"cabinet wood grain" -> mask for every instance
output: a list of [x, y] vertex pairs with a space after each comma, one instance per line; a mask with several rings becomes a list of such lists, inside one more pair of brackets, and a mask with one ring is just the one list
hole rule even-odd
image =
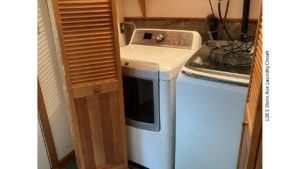
[[70, 110], [69, 119], [71, 125], [73, 142], [77, 161], [78, 168], [85, 169], [104, 169], [108, 168], [112, 169], [127, 168], [127, 156], [125, 132], [125, 123], [123, 105], [123, 97], [119, 47], [118, 36], [116, 8], [116, 0], [54, 0], [53, 5], [61, 51], [64, 76], [66, 82], [69, 105]]
[[253, 61], [251, 70], [251, 74], [245, 111], [241, 140], [239, 156], [238, 165], [237, 169], [249, 169], [262, 168], [262, 164], [261, 160], [262, 154], [262, 143], [261, 145], [262, 139], [262, 15], [258, 22], [254, 54], [253, 55]]

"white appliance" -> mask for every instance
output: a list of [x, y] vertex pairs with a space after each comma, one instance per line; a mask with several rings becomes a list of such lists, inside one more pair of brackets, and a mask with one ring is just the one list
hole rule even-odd
[[201, 44], [201, 38], [199, 33], [192, 31], [153, 29], [136, 29], [133, 33], [130, 44], [121, 48], [121, 60], [123, 77], [124, 105], [126, 118], [127, 130], [128, 157], [130, 161], [151, 169], [170, 169], [174, 168], [175, 114], [175, 92], [176, 78], [182, 66], [199, 48]]
[[[251, 45], [247, 44], [237, 44], [226, 41], [210, 41], [202, 46], [200, 50], [195, 53], [183, 67], [177, 78], [176, 95], [176, 140], [175, 169], [236, 169], [238, 156], [241, 132], [242, 127], [241, 124], [243, 118], [247, 92], [247, 86], [249, 82], [249, 75], [251, 67], [251, 54], [246, 52], [241, 56], [238, 52], [245, 51]], [[232, 53], [231, 49], [238, 50], [236, 53]]]

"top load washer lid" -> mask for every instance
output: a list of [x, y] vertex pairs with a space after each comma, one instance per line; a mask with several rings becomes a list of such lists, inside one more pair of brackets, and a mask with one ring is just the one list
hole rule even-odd
[[124, 47], [121, 47], [121, 55], [122, 65], [124, 65], [126, 61], [128, 63], [130, 67], [130, 62], [136, 61], [137, 62], [154, 63], [158, 64], [159, 67], [160, 77], [161, 80], [169, 80], [175, 77], [178, 73], [183, 65], [196, 51], [197, 50], [181, 49], [174, 48], [160, 47], [153, 46], [139, 45], [135, 45], [131, 44]]
[[234, 82], [245, 84], [249, 83], [249, 77], [251, 68], [252, 60], [252, 54], [251, 50], [254, 43], [242, 42], [220, 41], [213, 41], [209, 41], [198, 50], [189, 60], [185, 65], [183, 70], [186, 74], [200, 75], [217, 79]]

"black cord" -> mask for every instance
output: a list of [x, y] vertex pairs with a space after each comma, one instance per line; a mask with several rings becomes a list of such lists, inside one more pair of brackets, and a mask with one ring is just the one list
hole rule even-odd
[[[210, 49], [210, 51], [207, 59], [216, 64], [222, 64], [222, 66], [247, 66], [251, 65], [252, 62], [246, 63], [243, 60], [243, 63], [235, 63], [233, 64], [228, 62], [226, 59], [234, 58], [239, 59], [239, 58], [242, 59], [241, 57], [246, 58], [250, 58], [252, 54], [251, 53], [249, 50], [254, 44], [254, 42], [252, 41], [242, 42], [239, 44], [235, 42], [229, 41], [226, 42], [228, 43], [221, 43], [219, 44], [213, 41], [209, 41], [205, 43]], [[219, 51], [223, 49], [223, 52]], [[226, 47], [228, 48], [230, 49], [226, 49]], [[218, 57], [221, 56], [223, 57]]]
[[225, 16], [224, 17], [222, 29], [220, 38], [222, 41], [224, 27], [226, 23], [227, 17], [229, 6], [230, 0], [227, 0], [226, 8], [225, 12]]
[[[249, 49], [255, 44], [252, 42], [245, 42], [243, 43], [242, 44], [239, 48], [239, 50], [234, 50], [230, 51], [230, 49], [228, 53], [230, 53], [231, 52], [232, 53], [239, 54], [243, 54], [247, 53], [245, 54], [250, 54]], [[240, 48], [244, 45], [245, 45], [246, 44], [246, 48]], [[250, 43], [250, 46], [248, 46], [247, 47], [248, 43]]]
[[254, 44], [255, 43], [251, 43], [249, 47], [245, 47], [247, 48], [243, 50], [243, 53], [248, 52], [249, 52], [249, 50]]
[[[219, 0], [218, 4], [218, 8], [219, 18], [222, 24], [223, 24], [223, 20], [221, 14], [221, 7], [220, 0]], [[234, 41], [228, 31], [225, 25], [223, 25], [224, 29], [226, 33], [230, 39], [230, 40], [234, 42]]]
[[237, 47], [233, 48], [233, 44], [232, 47], [231, 49], [224, 49], [224, 51], [229, 51], [233, 52], [237, 49], [239, 49], [244, 45], [248, 43], [249, 42], [244, 42], [239, 45], [235, 44]]
[[211, 0], [209, 0], [210, 5], [213, 17], [215, 18], [215, 17], [212, 5]]

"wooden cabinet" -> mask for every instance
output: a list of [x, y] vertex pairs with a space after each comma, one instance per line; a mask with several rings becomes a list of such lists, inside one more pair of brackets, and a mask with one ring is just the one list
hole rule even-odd
[[62, 58], [64, 76], [66, 84], [70, 111], [69, 120], [71, 125], [73, 142], [77, 160], [78, 168], [85, 169], [106, 169], [127, 168], [127, 158], [125, 132], [125, 125], [123, 105], [123, 98], [119, 47], [118, 36], [116, 8], [116, 0], [53, 0], [53, 6], [60, 45]]
[[238, 169], [245, 169], [246, 167], [247, 160], [248, 158], [249, 146], [247, 142], [248, 141], [249, 141], [247, 136], [249, 135], [247, 126], [243, 127], [241, 139], [240, 154], [239, 160], [239, 164]]
[[248, 94], [245, 111], [244, 119], [242, 123], [243, 127], [241, 139], [240, 151], [239, 156], [238, 165], [238, 169], [258, 169], [262, 168], [262, 124], [262, 17], [260, 17], [258, 24], [257, 32], [256, 37], [256, 44], [253, 57], [253, 61], [249, 86]]

